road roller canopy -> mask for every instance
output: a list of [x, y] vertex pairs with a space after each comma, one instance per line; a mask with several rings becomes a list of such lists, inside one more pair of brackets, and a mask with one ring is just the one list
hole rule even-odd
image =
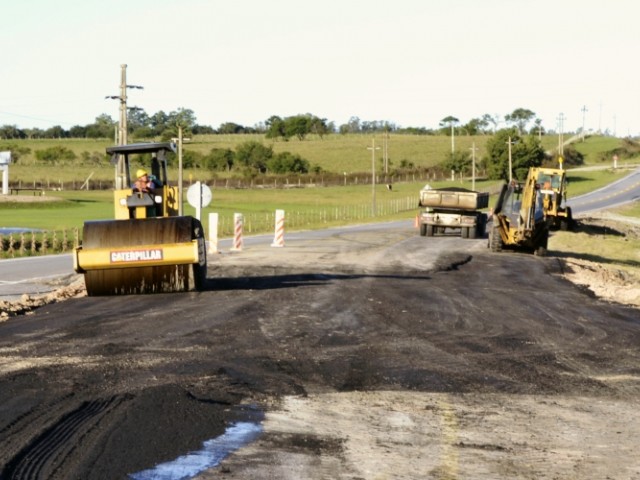
[[162, 157], [167, 152], [175, 153], [177, 151], [175, 143], [165, 142], [148, 142], [146, 143], [139, 143], [122, 145], [107, 147], [106, 152], [112, 155], [128, 155], [132, 154], [155, 153]]
[[151, 154], [152, 157], [150, 165], [141, 165], [146, 168], [150, 168], [152, 175], [159, 179], [163, 184], [167, 184], [166, 171], [167, 153], [176, 153], [177, 149], [175, 143], [165, 142], [150, 142], [146, 143], [138, 143], [114, 146], [106, 148], [106, 152], [111, 155], [111, 163], [116, 166], [116, 190], [131, 187], [132, 179], [130, 173], [130, 165], [129, 156], [134, 155]]

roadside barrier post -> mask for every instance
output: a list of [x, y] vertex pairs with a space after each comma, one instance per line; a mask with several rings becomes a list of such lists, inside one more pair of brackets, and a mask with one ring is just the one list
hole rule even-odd
[[274, 247], [284, 247], [284, 232], [285, 210], [276, 210], [275, 221], [275, 229], [274, 240], [271, 246]]
[[244, 219], [242, 213], [234, 213], [234, 238], [233, 245], [230, 251], [242, 251], [243, 247], [243, 227]]
[[215, 254], [219, 253], [218, 246], [218, 229], [219, 213], [209, 213], [209, 241], [208, 254]]

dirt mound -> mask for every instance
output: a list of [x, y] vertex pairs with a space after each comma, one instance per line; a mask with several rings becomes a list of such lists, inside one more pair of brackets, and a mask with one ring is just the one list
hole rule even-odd
[[80, 297], [86, 295], [86, 291], [83, 278], [77, 278], [71, 283], [45, 295], [35, 296], [23, 295], [19, 301], [0, 301], [0, 322], [4, 321], [13, 316], [32, 313], [36, 309], [45, 305], [62, 301], [68, 298]]

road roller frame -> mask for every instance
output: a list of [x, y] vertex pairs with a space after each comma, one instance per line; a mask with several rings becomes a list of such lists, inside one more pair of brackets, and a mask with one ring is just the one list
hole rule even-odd
[[[74, 271], [84, 274], [88, 295], [107, 295], [168, 292], [173, 291], [202, 290], [206, 282], [206, 248], [203, 229], [199, 220], [190, 216], [178, 216], [179, 207], [178, 188], [168, 184], [166, 171], [167, 153], [175, 153], [175, 145], [170, 143], [141, 143], [106, 148], [116, 167], [116, 187], [114, 191], [114, 220], [100, 221], [88, 221], [84, 223], [82, 245], [74, 250]], [[134, 191], [130, 171], [133, 158], [136, 158], [136, 168], [142, 167], [159, 180], [161, 186], [150, 193]]]

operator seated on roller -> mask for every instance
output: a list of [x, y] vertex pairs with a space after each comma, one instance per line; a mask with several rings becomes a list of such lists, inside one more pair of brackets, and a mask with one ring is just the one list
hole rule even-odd
[[156, 188], [161, 186], [161, 182], [153, 176], [149, 176], [146, 170], [142, 169], [138, 169], [136, 173], [137, 180], [135, 182], [133, 187], [135, 191], [146, 193], [152, 193]]
[[[133, 189], [134, 192], [139, 192], [143, 194], [147, 194], [154, 199], [154, 190], [162, 186], [161, 182], [153, 175], [148, 175], [147, 171], [143, 169], [138, 169], [136, 173], [137, 180], [134, 182]], [[158, 216], [155, 204], [146, 208], [146, 218]]]

